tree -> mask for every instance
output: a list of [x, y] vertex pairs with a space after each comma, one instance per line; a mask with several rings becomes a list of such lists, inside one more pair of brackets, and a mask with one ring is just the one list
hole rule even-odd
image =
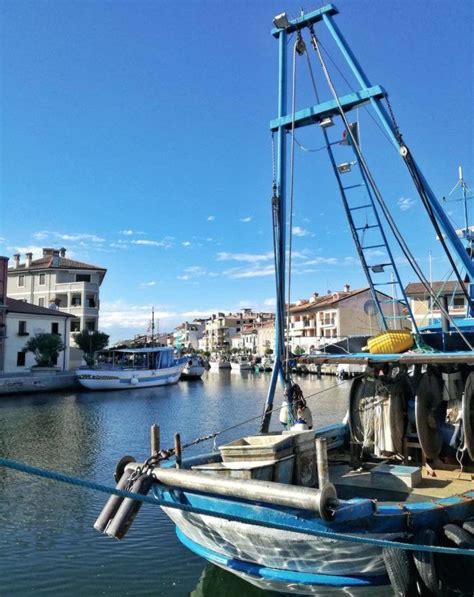
[[59, 354], [65, 348], [60, 336], [56, 334], [42, 333], [30, 338], [23, 349], [24, 352], [33, 352], [38, 367], [51, 367], [55, 365]]
[[293, 352], [294, 352], [295, 355], [301, 355], [305, 353], [305, 352], [304, 348], [300, 347], [301, 346], [296, 346]]
[[94, 353], [107, 347], [109, 339], [109, 335], [99, 331], [82, 330], [81, 332], [74, 334], [74, 340], [79, 349], [83, 351], [83, 358], [88, 366], [92, 366], [94, 363]]

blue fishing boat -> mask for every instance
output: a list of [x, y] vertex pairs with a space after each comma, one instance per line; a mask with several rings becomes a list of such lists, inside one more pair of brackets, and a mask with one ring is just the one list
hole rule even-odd
[[[363, 154], [351, 113], [364, 105], [372, 109], [409, 172], [448, 258], [454, 263], [453, 254], [462, 262], [470, 281], [474, 279], [474, 265], [402, 137], [383, 87], [371, 84], [335, 23], [336, 7], [329, 5], [291, 20], [285, 13], [275, 16], [273, 33], [279, 48], [279, 113], [270, 125], [276, 148], [272, 201], [277, 298], [275, 359], [264, 411], [257, 434], [237, 439], [208, 454], [183, 460], [179, 435], [171, 450], [160, 450], [155, 431], [151, 458], [141, 464], [126, 456], [116, 467], [117, 488], [152, 496], [176, 525], [179, 540], [193, 552], [265, 590], [303, 595], [391, 595], [441, 594], [443, 590], [465, 595], [474, 594], [474, 352], [469, 339], [441, 303], [438, 307], [463, 347], [462, 352], [427, 349], [414, 319], [394, 259], [387, 228], [429, 294], [430, 286], [398, 229]], [[290, 355], [284, 341], [287, 316], [286, 274], [289, 255], [286, 231], [291, 212], [294, 167], [295, 131], [310, 125], [322, 135], [354, 242], [372, 294], [383, 337], [378, 345], [406, 335], [413, 347], [403, 352], [354, 352], [312, 355], [313, 364], [342, 363], [363, 365], [366, 371], [352, 380], [348, 397], [348, 416], [346, 422], [319, 429], [311, 429], [305, 397], [291, 376]], [[322, 102], [314, 84], [315, 105], [297, 111], [294, 104], [297, 60], [309, 58], [313, 54], [332, 98]], [[109, 499], [94, 527], [115, 538], [123, 538], [138, 510], [138, 502], [116, 494]], [[357, 82], [357, 88], [345, 96], [337, 93], [315, 26], [327, 28]], [[276, 387], [281, 381], [285, 399], [284, 432], [270, 432]], [[336, 120], [343, 126], [345, 145], [329, 137]], [[397, 288], [397, 298], [376, 292], [383, 285]], [[337, 160], [337, 151], [352, 151], [352, 159]], [[289, 71], [292, 84], [292, 106], [287, 98]], [[472, 308], [470, 285], [466, 285], [468, 304]], [[292, 46], [291, 71], [287, 54]], [[374, 263], [374, 248], [381, 257]], [[198, 441], [219, 436], [217, 432]]]

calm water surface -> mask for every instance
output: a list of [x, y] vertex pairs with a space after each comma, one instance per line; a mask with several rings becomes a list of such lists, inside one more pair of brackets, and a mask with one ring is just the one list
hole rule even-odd
[[[119, 542], [98, 534], [92, 526], [106, 499], [105, 495], [34, 477], [6, 469], [0, 469], [0, 595], [96, 595], [237, 596], [262, 596], [268, 594], [205, 562], [184, 548], [176, 538], [174, 526], [158, 507], [145, 504], [125, 539]], [[152, 423], [160, 424], [162, 447], [172, 447], [174, 432], [179, 431], [184, 442], [261, 414], [270, 374], [231, 373], [226, 371], [219, 373], [209, 372], [199, 382], [181, 382], [177, 385], [159, 388], [102, 392], [82, 392], [45, 395], [39, 394], [0, 399], [0, 455], [9, 458], [103, 483], [112, 484], [115, 464], [124, 454], [130, 454], [141, 460], [149, 455], [149, 430]], [[308, 399], [317, 426], [340, 421], [345, 414], [348, 383]], [[336, 378], [326, 377], [319, 381], [312, 377], [298, 380], [306, 396], [334, 385]], [[243, 435], [256, 432], [258, 424], [255, 420], [221, 437], [219, 443], [225, 443]], [[188, 455], [210, 450], [212, 445], [208, 442], [187, 450]], [[278, 417], [274, 415], [273, 428], [279, 429]]]

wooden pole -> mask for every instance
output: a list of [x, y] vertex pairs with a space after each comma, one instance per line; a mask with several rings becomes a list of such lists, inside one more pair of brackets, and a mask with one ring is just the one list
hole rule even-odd
[[[158, 457], [160, 450], [160, 429], [158, 425], [154, 424], [151, 427], [151, 457]], [[159, 466], [159, 463], [156, 464]]]
[[182, 465], [182, 454], [181, 443], [180, 434], [175, 432], [174, 439], [175, 458], [176, 464], [176, 469], [180, 469]]

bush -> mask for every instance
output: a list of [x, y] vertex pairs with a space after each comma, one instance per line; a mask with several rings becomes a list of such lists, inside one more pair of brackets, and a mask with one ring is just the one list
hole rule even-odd
[[42, 333], [30, 338], [23, 349], [26, 352], [33, 352], [38, 367], [51, 367], [56, 364], [59, 353], [65, 348], [61, 338], [59, 335], [55, 334]]

